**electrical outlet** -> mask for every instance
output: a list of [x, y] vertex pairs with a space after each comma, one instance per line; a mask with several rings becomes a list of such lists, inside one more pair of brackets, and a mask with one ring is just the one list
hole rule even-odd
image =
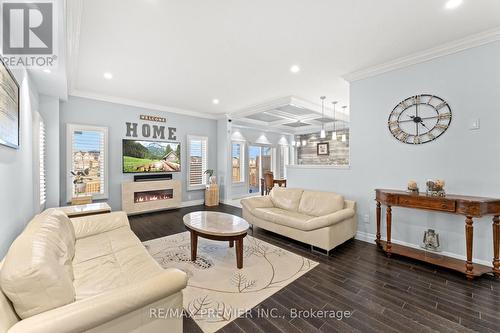
[[471, 120], [470, 126], [470, 130], [479, 130], [480, 128], [480, 119], [478, 118], [476, 119]]
[[364, 223], [369, 224], [370, 222], [370, 218], [369, 214], [365, 214], [364, 216], [363, 214], [363, 219]]

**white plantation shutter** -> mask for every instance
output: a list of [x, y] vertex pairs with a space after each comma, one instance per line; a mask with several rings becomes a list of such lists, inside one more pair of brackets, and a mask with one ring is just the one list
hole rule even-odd
[[208, 152], [207, 154], [208, 137], [188, 136], [188, 188], [192, 189], [196, 189], [205, 186], [207, 182], [207, 178], [205, 174], [207, 167], [207, 160]]
[[[107, 127], [100, 127], [70, 124], [68, 127], [68, 140], [70, 144], [68, 146], [68, 168], [67, 172], [69, 176], [68, 183], [68, 202], [72, 197], [79, 196], [90, 195], [95, 199], [102, 199], [107, 197], [107, 177]], [[72, 180], [76, 179], [71, 175], [71, 171], [87, 173], [83, 177], [83, 184], [74, 184]]]
[[39, 127], [39, 191], [40, 207], [44, 207], [46, 200], [46, 170], [45, 166], [46, 154], [46, 139], [45, 126], [44, 122], [40, 118]]

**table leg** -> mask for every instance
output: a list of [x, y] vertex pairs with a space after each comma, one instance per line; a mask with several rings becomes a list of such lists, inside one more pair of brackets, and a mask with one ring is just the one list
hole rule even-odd
[[377, 228], [376, 239], [376, 243], [379, 244], [381, 239], [380, 227], [381, 225], [381, 203], [377, 201], [376, 216], [376, 224]]
[[386, 254], [389, 258], [391, 255], [391, 251], [392, 247], [391, 236], [392, 216], [392, 210], [391, 206], [387, 206], [386, 221], [387, 234], [386, 249]]
[[240, 238], [236, 240], [236, 250], [237, 268], [239, 269], [243, 268], [243, 238]]
[[494, 216], [493, 221], [493, 246], [494, 250], [493, 265], [493, 271], [494, 275], [498, 278], [500, 278], [500, 258], [499, 260], [500, 252], [500, 217], [498, 216]]
[[230, 240], [229, 242], [229, 246], [230, 248], [234, 247], [234, 240]]
[[473, 264], [472, 260], [473, 256], [473, 220], [471, 216], [467, 216], [466, 219], [465, 231], [466, 233], [466, 252], [467, 256], [466, 267], [466, 271], [467, 279], [472, 280], [474, 277], [472, 273], [473, 271]]
[[196, 233], [197, 232], [191, 231], [191, 261], [196, 261], [197, 255], [197, 243], [198, 237]]

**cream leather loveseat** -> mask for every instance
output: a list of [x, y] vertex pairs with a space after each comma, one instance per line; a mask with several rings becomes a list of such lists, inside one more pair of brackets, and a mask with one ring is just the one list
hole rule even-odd
[[341, 196], [334, 193], [275, 187], [268, 196], [246, 198], [241, 200], [243, 211], [243, 218], [253, 225], [288, 237], [328, 251], [354, 237], [357, 229], [356, 206], [355, 202], [346, 200]]
[[182, 332], [182, 290], [187, 284], [186, 274], [176, 269], [163, 270], [150, 256], [131, 230], [125, 213], [120, 212], [70, 219], [63, 213], [57, 210], [47, 210], [33, 219], [11, 246], [0, 267], [0, 332], [17, 333], [113, 332]]

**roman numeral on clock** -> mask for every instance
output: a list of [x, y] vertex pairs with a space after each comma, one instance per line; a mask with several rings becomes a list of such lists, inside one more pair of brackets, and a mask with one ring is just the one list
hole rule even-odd
[[443, 101], [443, 102], [439, 104], [436, 107], [435, 105], [435, 109], [439, 111], [441, 109], [447, 106], [448, 106], [447, 102]]
[[398, 136], [402, 131], [398, 126], [397, 128], [393, 128], [391, 131], [394, 136]]
[[442, 130], [446, 130], [448, 127], [448, 125], [442, 124], [437, 124], [435, 127]]

